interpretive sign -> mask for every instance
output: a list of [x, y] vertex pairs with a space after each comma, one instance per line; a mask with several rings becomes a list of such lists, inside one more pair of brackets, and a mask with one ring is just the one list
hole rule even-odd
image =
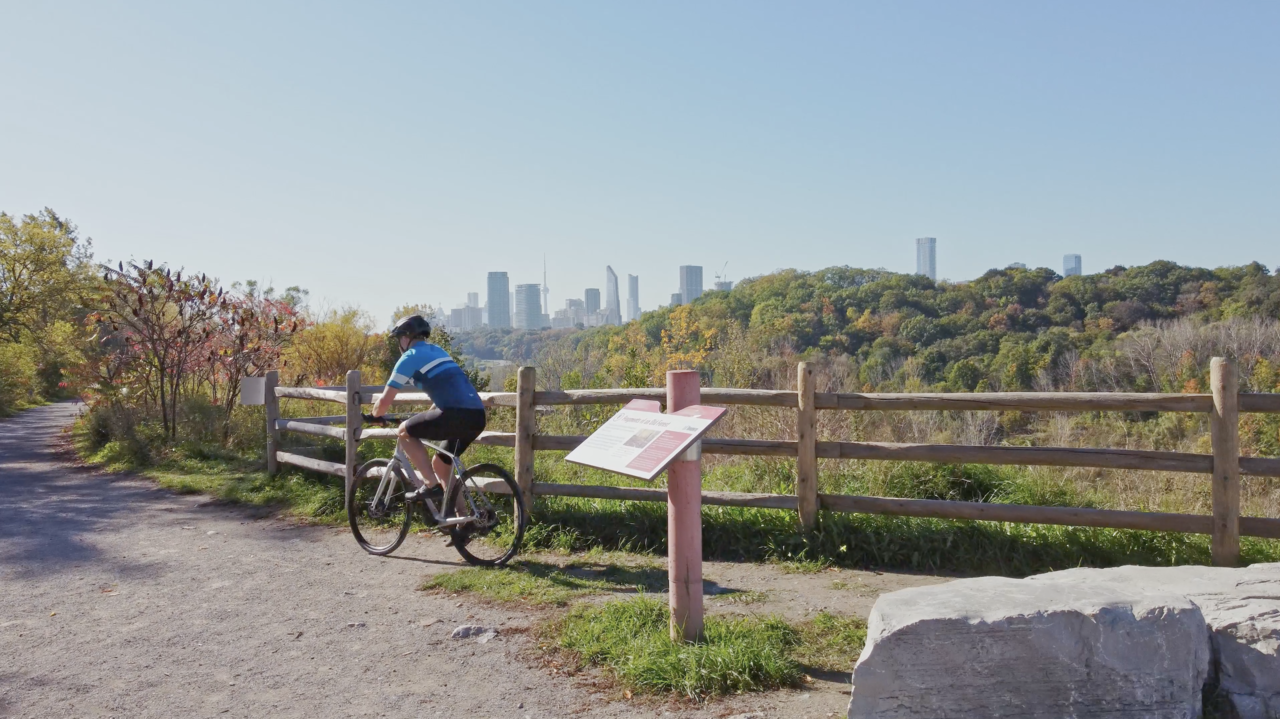
[[670, 414], [662, 414], [659, 402], [651, 400], [632, 400], [567, 456], [567, 461], [610, 471], [646, 480], [653, 480], [694, 443], [698, 441], [725, 412], [724, 408], [692, 406]]

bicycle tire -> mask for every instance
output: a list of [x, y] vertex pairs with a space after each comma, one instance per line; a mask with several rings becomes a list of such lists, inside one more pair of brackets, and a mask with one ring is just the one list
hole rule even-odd
[[[455, 516], [462, 488], [470, 479], [480, 477], [492, 480], [501, 480], [507, 487], [506, 491], [472, 491], [473, 495], [479, 494], [498, 501], [494, 506], [495, 516], [489, 517], [487, 523], [478, 527], [471, 524], [454, 526], [451, 531], [454, 547], [466, 562], [478, 566], [503, 566], [518, 553], [528, 521], [528, 512], [523, 498], [515, 481], [505, 469], [496, 464], [479, 464], [466, 469], [452, 485], [445, 501], [445, 517]], [[484, 547], [493, 544], [502, 553], [495, 557], [482, 556], [472, 551], [473, 545], [478, 540]]]
[[[412, 509], [408, 503], [403, 500], [403, 495], [408, 489], [408, 483], [403, 473], [396, 469], [398, 487], [393, 490], [393, 507], [389, 510], [384, 510], [376, 517], [370, 515], [369, 511], [371, 507], [363, 502], [360, 493], [363, 488], [371, 484], [376, 489], [376, 483], [361, 481], [372, 469], [378, 467], [386, 468], [390, 463], [388, 459], [374, 459], [363, 464], [356, 472], [355, 479], [346, 490], [345, 502], [350, 526], [354, 537], [361, 548], [368, 553], [377, 556], [385, 556], [395, 551], [402, 543], [407, 536], [412, 516]], [[361, 531], [361, 517], [380, 523], [388, 530], [393, 530], [398, 521], [399, 526], [393, 539], [387, 542], [379, 544], [383, 537], [372, 541], [365, 536], [373, 532]]]

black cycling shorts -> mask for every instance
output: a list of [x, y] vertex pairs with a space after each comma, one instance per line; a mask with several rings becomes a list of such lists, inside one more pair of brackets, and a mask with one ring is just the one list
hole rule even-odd
[[[434, 408], [416, 415], [406, 421], [405, 427], [408, 434], [416, 438], [431, 441], [445, 441], [444, 448], [457, 457], [484, 431], [486, 424], [486, 411], [481, 409]], [[452, 460], [447, 455], [439, 454], [440, 459], [450, 465]]]

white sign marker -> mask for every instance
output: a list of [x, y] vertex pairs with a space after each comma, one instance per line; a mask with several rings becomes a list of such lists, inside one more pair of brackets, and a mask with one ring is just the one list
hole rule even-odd
[[566, 457], [568, 461], [651, 481], [660, 474], [686, 450], [696, 443], [725, 412], [723, 408], [693, 406], [672, 414], [665, 414], [660, 411], [660, 403], [652, 400], [632, 400]]

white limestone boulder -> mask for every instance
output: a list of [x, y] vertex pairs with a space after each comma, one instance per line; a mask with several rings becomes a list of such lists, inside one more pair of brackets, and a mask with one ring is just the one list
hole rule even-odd
[[968, 717], [1080, 717], [1188, 719], [1200, 716], [1203, 687], [1209, 674], [1210, 643], [1204, 617], [1194, 602], [1179, 594], [1127, 589], [1109, 582], [1060, 583], [987, 577], [903, 590], [880, 596], [869, 618], [867, 643], [855, 668], [849, 718]]
[[1253, 565], [1245, 568], [1187, 567], [1145, 567], [1129, 566], [1107, 569], [1074, 569], [1031, 577], [1032, 581], [1059, 584], [1103, 583], [1154, 592], [1173, 592], [1186, 596], [1200, 608], [1210, 630], [1216, 680], [1231, 701], [1240, 719], [1280, 719], [1280, 563]]

